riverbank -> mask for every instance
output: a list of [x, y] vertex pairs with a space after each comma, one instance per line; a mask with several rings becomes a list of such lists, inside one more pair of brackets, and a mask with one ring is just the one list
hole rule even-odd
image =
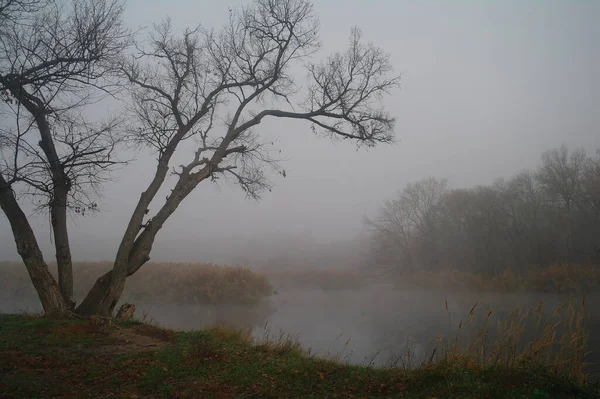
[[25, 315], [0, 315], [0, 398], [39, 397], [44, 398], [114, 397], [133, 398], [372, 398], [471, 398], [475, 397], [498, 398], [593, 398], [600, 394], [598, 387], [577, 383], [548, 369], [526, 362], [508, 368], [499, 366], [482, 367], [461, 362], [441, 362], [412, 370], [399, 368], [383, 369], [347, 365], [310, 356], [293, 340], [258, 342], [239, 332], [221, 329], [186, 332], [176, 332], [136, 322], [112, 322], [100, 319], [84, 320], [57, 320]]

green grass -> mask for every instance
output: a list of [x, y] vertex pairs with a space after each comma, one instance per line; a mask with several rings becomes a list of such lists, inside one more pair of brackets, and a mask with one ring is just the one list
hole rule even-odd
[[[309, 356], [292, 340], [253, 342], [244, 333], [222, 329], [191, 332], [174, 332], [132, 321], [108, 325], [100, 320], [57, 320], [27, 315], [0, 315], [0, 398], [270, 398], [596, 398], [600, 392], [594, 387], [576, 383], [545, 368], [529, 363], [504, 367], [462, 366], [458, 363], [441, 362], [414, 370], [398, 369], [380, 369], [346, 365]], [[156, 343], [154, 350], [135, 350], [138, 339]]]

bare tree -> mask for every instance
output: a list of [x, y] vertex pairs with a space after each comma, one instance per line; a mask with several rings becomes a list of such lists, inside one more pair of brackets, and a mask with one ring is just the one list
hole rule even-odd
[[2, 32], [8, 31], [10, 26], [14, 26], [16, 24], [22, 24], [33, 13], [40, 10], [45, 5], [49, 3], [49, 0], [0, 0], [0, 28]]
[[553, 197], [569, 211], [579, 196], [581, 188], [580, 184], [585, 165], [586, 155], [584, 149], [579, 149], [570, 153], [566, 145], [562, 145], [559, 149], [555, 149], [545, 152], [542, 156], [542, 165], [537, 175], [538, 180], [549, 196]]
[[[123, 5], [117, 0], [75, 0], [69, 3], [60, 1], [2, 0], [0, 4], [0, 91], [3, 100], [5, 121], [1, 134], [0, 204], [11, 225], [18, 251], [25, 263], [46, 313], [61, 313], [74, 309], [72, 264], [67, 224], [68, 208], [78, 212], [96, 208], [94, 192], [107, 176], [104, 172], [119, 163], [115, 155], [115, 149], [120, 140], [116, 120], [103, 123], [89, 122], [84, 118], [82, 108], [98, 100], [98, 93], [107, 94], [113, 85], [115, 67], [128, 43], [129, 35], [122, 25]], [[49, 211], [55, 246], [58, 269], [58, 285], [49, 271], [28, 221], [17, 200], [20, 195], [32, 195], [41, 209]]]
[[443, 261], [433, 265], [437, 269], [452, 268], [496, 276], [507, 268], [526, 269], [532, 266], [545, 267], [558, 262], [598, 262], [600, 249], [597, 238], [600, 233], [600, 156], [588, 158], [581, 149], [570, 154], [565, 146], [544, 153], [539, 170], [522, 172], [506, 182], [499, 180], [490, 185], [464, 189], [447, 190], [443, 180], [429, 179], [410, 184], [394, 199], [386, 201], [374, 220], [367, 220], [371, 228], [372, 256], [376, 262], [384, 262], [397, 270], [406, 270], [407, 261], [400, 255], [409, 253], [413, 264], [417, 267], [431, 266], [432, 255]]
[[401, 192], [396, 199], [385, 202], [375, 219], [367, 221], [372, 233], [372, 249], [380, 261], [392, 267], [411, 270], [417, 267], [431, 269], [439, 260], [437, 256], [437, 247], [440, 243], [440, 229], [442, 214], [442, 200], [448, 191], [446, 179], [427, 178], [415, 183], [409, 183]]
[[520, 264], [526, 263], [533, 264], [541, 264], [543, 260], [541, 241], [542, 222], [548, 222], [548, 215], [543, 215], [544, 207], [544, 192], [537, 181], [534, 173], [529, 171], [523, 171], [509, 181], [507, 189], [507, 203], [511, 220], [511, 229], [510, 236], [514, 243], [515, 263]]
[[[111, 271], [99, 278], [77, 310], [82, 314], [111, 314], [124, 288], [126, 278], [136, 272], [148, 260], [157, 234], [182, 201], [202, 182], [227, 177], [232, 179], [251, 197], [256, 198], [271, 185], [263, 168], [271, 166], [284, 175], [269, 151], [269, 143], [262, 141], [256, 127], [266, 118], [282, 118], [304, 120], [319, 134], [353, 140], [368, 145], [392, 142], [394, 121], [381, 107], [382, 96], [398, 84], [399, 78], [393, 75], [388, 55], [372, 44], [364, 44], [359, 29], [352, 29], [349, 50], [329, 56], [324, 62], [307, 64], [308, 82], [303, 86], [292, 72], [318, 50], [318, 22], [310, 2], [303, 0], [256, 0], [251, 5], [230, 11], [229, 22], [219, 30], [208, 30], [201, 27], [185, 30], [181, 36], [174, 34], [168, 20], [156, 26], [147, 43], [138, 45], [139, 52], [122, 69], [131, 84], [133, 111], [139, 121], [131, 133], [136, 142], [154, 151], [158, 159], [154, 177], [141, 195], [123, 236]], [[175, 182], [170, 193], [157, 212], [151, 215], [149, 210], [158, 192], [168, 182], [169, 170]], [[177, 167], [172, 166], [173, 155], [184, 144], [195, 149], [188, 163]]]
[[447, 193], [448, 187], [447, 180], [430, 177], [414, 183], [409, 183], [402, 192], [401, 196], [401, 200], [407, 204], [408, 216], [414, 227], [422, 234], [426, 236], [430, 235], [435, 229], [440, 210], [439, 205], [443, 196]]
[[546, 192], [548, 198], [554, 202], [559, 207], [564, 206], [566, 212], [563, 223], [565, 226], [564, 257], [568, 257], [570, 251], [574, 251], [574, 246], [572, 234], [572, 228], [573, 208], [577, 203], [581, 195], [581, 183], [586, 161], [586, 155], [584, 149], [579, 149], [570, 153], [566, 145], [562, 145], [559, 149], [555, 149], [545, 152], [542, 156], [542, 165], [537, 175], [538, 180]]
[[597, 150], [595, 158], [590, 159], [586, 162], [582, 178], [582, 194], [581, 199], [583, 203], [582, 205], [589, 210], [595, 220], [600, 220], [600, 150]]
[[453, 189], [444, 194], [441, 199], [442, 203], [441, 208], [442, 216], [440, 220], [441, 224], [439, 227], [442, 243], [442, 250], [444, 254], [444, 263], [441, 267], [451, 267], [459, 270], [464, 269], [469, 269], [475, 263], [476, 253], [476, 249], [472, 241], [474, 224], [473, 220], [475, 201], [475, 192], [471, 189]]
[[578, 201], [579, 219], [576, 224], [586, 226], [582, 229], [578, 228], [576, 232], [577, 236], [578, 249], [580, 253], [585, 255], [585, 258], [592, 260], [596, 263], [600, 263], [600, 148], [596, 153], [596, 157], [587, 159], [585, 165], [581, 180], [581, 192]]
[[413, 225], [409, 218], [407, 207], [400, 199], [386, 200], [374, 219], [366, 219], [365, 222], [369, 229], [371, 236], [370, 246], [372, 256], [374, 256], [376, 264], [385, 270], [396, 270], [412, 271], [414, 266], [413, 261], [412, 247], [414, 234]]
[[446, 194], [448, 190], [447, 180], [430, 177], [414, 183], [409, 183], [402, 192], [401, 199], [407, 210], [407, 217], [414, 229], [414, 235], [418, 237], [418, 249], [422, 254], [421, 259], [423, 259], [421, 267], [428, 269], [436, 268], [440, 261], [438, 248], [441, 243], [440, 238], [440, 231], [439, 227], [443, 212], [441, 207], [442, 199]]

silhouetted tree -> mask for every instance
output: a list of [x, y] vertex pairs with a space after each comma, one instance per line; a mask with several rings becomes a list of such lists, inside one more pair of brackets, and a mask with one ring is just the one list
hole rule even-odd
[[[381, 106], [382, 97], [399, 84], [399, 76], [394, 76], [388, 55], [374, 45], [363, 43], [359, 28], [351, 31], [349, 48], [318, 63], [306, 63], [319, 48], [317, 19], [310, 2], [303, 0], [259, 0], [230, 12], [229, 21], [218, 31], [196, 27], [175, 35], [168, 20], [154, 27], [146, 42], [136, 43], [137, 54], [124, 58], [129, 36], [121, 26], [122, 6], [115, 0], [75, 0], [70, 7], [54, 1], [1, 1], [0, 14], [8, 24], [1, 29], [4, 57], [0, 62], [0, 84], [5, 104], [16, 113], [16, 128], [3, 131], [0, 142], [4, 163], [0, 183], [0, 204], [11, 223], [17, 245], [47, 314], [73, 310], [71, 257], [66, 224], [66, 209], [73, 205], [79, 211], [95, 207], [86, 195], [104, 181], [101, 171], [115, 165], [114, 150], [122, 138], [111, 122], [97, 128], [73, 111], [88, 103], [93, 88], [112, 94], [120, 82], [107, 76], [116, 71], [128, 85], [133, 123], [127, 126], [126, 139], [157, 155], [156, 172], [134, 209], [119, 246], [112, 270], [100, 277], [75, 312], [84, 315], [111, 315], [129, 277], [148, 261], [156, 235], [180, 204], [201, 182], [230, 177], [253, 199], [271, 187], [264, 170], [267, 166], [284, 175], [270, 149], [271, 143], [261, 140], [256, 128], [266, 118], [305, 120], [314, 132], [332, 138], [348, 139], [369, 146], [393, 141], [394, 120]], [[48, 270], [32, 231], [13, 190], [17, 183], [25, 184], [48, 201], [40, 205], [49, 208], [56, 243], [59, 278], [58, 287]], [[170, 193], [154, 215], [149, 210], [160, 188], [165, 188], [169, 175], [176, 177]], [[192, 147], [194, 153], [186, 164], [172, 165], [175, 152]], [[308, 80], [304, 86], [292, 73], [292, 68], [305, 63]], [[39, 134], [41, 153], [23, 136]], [[21, 107], [28, 112], [31, 122], [22, 130]]]
[[554, 149], [543, 153], [541, 167], [537, 174], [537, 178], [540, 183], [546, 192], [549, 198], [564, 206], [569, 213], [580, 194], [581, 190], [581, 179], [584, 171], [586, 156], [585, 152], [582, 148], [570, 153], [566, 145], [562, 145], [559, 149]]
[[374, 219], [366, 219], [366, 223], [368, 227], [371, 237], [370, 243], [375, 264], [381, 269], [396, 270], [400, 268], [404, 271], [414, 271], [412, 247], [414, 233], [412, 224], [408, 216], [408, 212], [407, 208], [401, 200], [396, 199], [385, 201], [378, 214]]
[[[93, 197], [94, 191], [107, 176], [104, 172], [119, 163], [113, 153], [121, 138], [116, 130], [117, 120], [96, 124], [83, 118], [82, 108], [96, 100], [97, 93], [105, 93], [112, 85], [110, 75], [130, 37], [122, 25], [123, 6], [116, 0], [75, 0], [71, 2], [22, 0], [0, 0], [0, 92], [3, 102], [2, 112], [4, 123], [1, 129], [0, 204], [11, 225], [17, 247], [47, 313], [62, 313], [74, 309], [71, 253], [67, 225], [67, 209], [82, 212], [96, 207]], [[32, 196], [40, 209], [49, 211], [58, 265], [58, 285], [49, 271], [27, 218], [18, 201], [18, 196]]]
[[[302, 0], [256, 0], [252, 4], [230, 12], [229, 21], [220, 30], [186, 29], [181, 36], [174, 34], [168, 20], [156, 26], [147, 43], [137, 45], [140, 51], [122, 69], [131, 85], [132, 109], [138, 121], [130, 135], [141, 146], [151, 149], [157, 156], [155, 175], [139, 199], [121, 241], [112, 270], [100, 278], [78, 308], [81, 314], [111, 314], [124, 288], [126, 278], [141, 268], [149, 259], [154, 241], [158, 233], [183, 200], [201, 183], [227, 177], [232, 178], [251, 198], [258, 198], [262, 191], [271, 188], [263, 169], [270, 166], [285, 176], [270, 152], [270, 144], [261, 140], [256, 128], [266, 118], [295, 119], [309, 122], [314, 131], [328, 136], [354, 140], [367, 145], [392, 142], [394, 121], [379, 105], [382, 96], [398, 84], [398, 77], [391, 75], [392, 69], [388, 55], [374, 45], [362, 43], [359, 29], [352, 29], [349, 50], [329, 56], [324, 62], [307, 65], [308, 81], [303, 91], [292, 72], [293, 67], [319, 49], [317, 20], [310, 2]], [[147, 215], [149, 207], [160, 188], [164, 187], [170, 171], [176, 178], [169, 195], [155, 214]], [[171, 162], [174, 153], [183, 143], [194, 148], [192, 157], [187, 163], [173, 169]]]

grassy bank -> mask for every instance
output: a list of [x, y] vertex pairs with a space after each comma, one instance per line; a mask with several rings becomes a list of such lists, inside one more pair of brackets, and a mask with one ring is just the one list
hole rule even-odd
[[174, 332], [135, 322], [121, 321], [116, 324], [98, 319], [70, 321], [20, 315], [0, 315], [0, 398], [81, 398], [85, 397], [154, 398], [550, 398], [593, 398], [600, 393], [597, 388], [575, 381], [564, 374], [558, 374], [533, 362], [518, 362], [507, 368], [501, 363], [485, 366], [448, 359], [413, 370], [399, 369], [376, 369], [342, 364], [309, 356], [291, 340], [266, 343], [253, 342], [243, 333], [220, 329], [192, 332]]

